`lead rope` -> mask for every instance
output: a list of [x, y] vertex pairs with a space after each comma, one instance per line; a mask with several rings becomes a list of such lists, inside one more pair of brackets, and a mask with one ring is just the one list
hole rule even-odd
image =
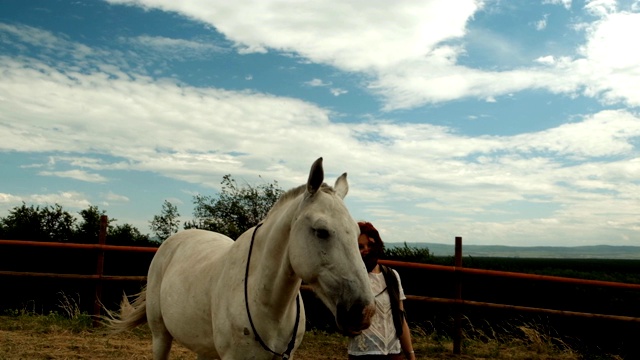
[[266, 343], [262, 339], [259, 335], [254, 325], [249, 307], [248, 296], [248, 278], [250, 262], [255, 236], [258, 229], [263, 224], [261, 223], [256, 226], [252, 235], [248, 256], [245, 274], [244, 285], [244, 293], [246, 309], [250, 324], [256, 340], [259, 342], [263, 349], [285, 360], [290, 358], [291, 353], [294, 347], [299, 324], [300, 314], [300, 293], [296, 297], [296, 319], [293, 331], [292, 337], [285, 352], [281, 353], [278, 353], [270, 349]]

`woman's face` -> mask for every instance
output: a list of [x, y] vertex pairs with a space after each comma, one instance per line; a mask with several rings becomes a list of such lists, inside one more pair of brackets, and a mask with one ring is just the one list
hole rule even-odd
[[358, 241], [359, 249], [362, 257], [366, 256], [374, 245], [375, 244], [375, 240], [369, 237], [365, 234], [360, 234]]

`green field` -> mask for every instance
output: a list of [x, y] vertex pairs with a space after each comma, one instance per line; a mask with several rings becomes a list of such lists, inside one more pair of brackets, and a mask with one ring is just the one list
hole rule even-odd
[[[583, 246], [566, 247], [560, 246], [511, 246], [489, 245], [468, 245], [463, 243], [463, 256], [484, 257], [538, 258], [573, 259], [577, 258], [588, 259], [633, 259], [640, 260], [640, 246], [613, 246], [605, 245]], [[450, 244], [444, 244], [420, 242], [416, 242], [408, 243], [408, 246], [414, 248], [427, 248], [434, 256], [453, 256], [455, 251], [453, 242]], [[404, 247], [404, 243], [387, 243], [387, 248]]]

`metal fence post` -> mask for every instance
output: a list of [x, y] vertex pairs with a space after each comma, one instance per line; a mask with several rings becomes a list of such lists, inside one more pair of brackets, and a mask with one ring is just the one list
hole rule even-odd
[[[100, 321], [102, 302], [102, 279], [104, 267], [104, 260], [105, 252], [101, 247], [98, 251], [96, 271], [97, 278], [95, 287], [94, 304], [94, 312], [93, 325], [96, 326], [100, 325]], [[105, 245], [106, 241], [107, 230], [108, 222], [108, 218], [105, 214], [100, 217], [100, 226], [98, 239], [99, 245]]]
[[454, 262], [455, 270], [455, 299], [456, 301], [454, 319], [453, 348], [453, 354], [461, 354], [462, 326], [462, 270], [462, 237], [455, 237], [455, 264]]

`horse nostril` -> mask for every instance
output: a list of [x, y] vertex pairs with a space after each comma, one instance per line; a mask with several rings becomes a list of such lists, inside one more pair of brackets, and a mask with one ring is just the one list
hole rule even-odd
[[339, 329], [348, 335], [356, 335], [370, 326], [371, 318], [375, 312], [375, 306], [371, 304], [365, 305], [361, 302], [357, 302], [348, 307], [343, 304], [339, 304], [337, 308], [336, 318]]

